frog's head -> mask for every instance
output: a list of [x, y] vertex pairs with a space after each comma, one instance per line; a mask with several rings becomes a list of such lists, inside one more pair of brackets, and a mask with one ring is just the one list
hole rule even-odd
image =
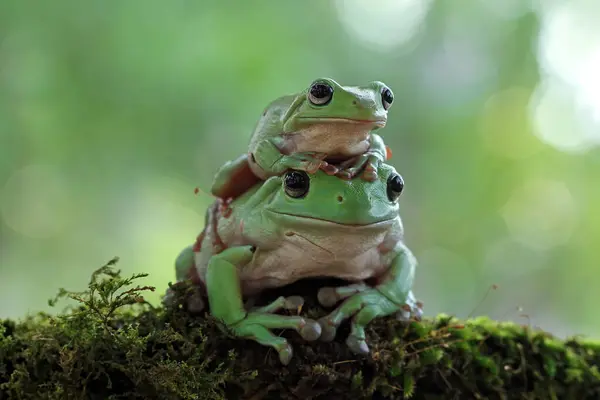
[[398, 200], [403, 190], [404, 182], [402, 178], [391, 165], [381, 164], [378, 170], [378, 179], [371, 182], [358, 177], [351, 180], [345, 180], [335, 176], [328, 175], [322, 171], [310, 175], [302, 171], [289, 171], [280, 178], [282, 183], [280, 187], [266, 206], [267, 210], [283, 219], [309, 223], [326, 223], [351, 226], [386, 225], [386, 222], [393, 222], [399, 215], [399, 209]]
[[387, 113], [393, 102], [394, 97], [390, 88], [382, 82], [374, 81], [364, 86], [342, 86], [332, 79], [328, 78], [318, 78], [309, 87], [299, 94], [284, 117], [284, 130], [291, 130], [291, 127], [306, 124], [332, 124], [347, 123], [363, 125], [370, 130], [385, 127], [387, 120]]

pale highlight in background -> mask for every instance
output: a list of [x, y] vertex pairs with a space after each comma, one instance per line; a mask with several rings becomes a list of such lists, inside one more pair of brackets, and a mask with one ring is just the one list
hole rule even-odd
[[373, 0], [369, 1], [357, 0], [336, 0], [335, 5], [340, 21], [349, 34], [374, 50], [386, 52], [407, 44], [423, 27], [423, 23], [432, 4], [432, 0]]
[[554, 2], [547, 4], [540, 2], [538, 12], [541, 19], [538, 54], [542, 78], [532, 102], [531, 110], [538, 136], [544, 142], [562, 151], [577, 153], [584, 152], [600, 144], [600, 26], [598, 22], [600, 18], [600, 2], [596, 0], [578, 0], [569, 2]]

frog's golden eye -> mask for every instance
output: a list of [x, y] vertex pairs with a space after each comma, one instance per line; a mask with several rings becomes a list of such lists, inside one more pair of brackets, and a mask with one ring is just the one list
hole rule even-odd
[[310, 179], [307, 173], [303, 171], [296, 171], [292, 170], [287, 172], [284, 177], [284, 189], [287, 195], [293, 198], [300, 198], [304, 197], [308, 193], [310, 185]]
[[392, 202], [396, 202], [403, 190], [404, 186], [404, 180], [399, 174], [395, 173], [388, 178], [387, 183], [387, 193], [388, 199]]
[[384, 88], [381, 93], [382, 97], [382, 103], [385, 110], [388, 110], [391, 106], [393, 102], [394, 98], [393, 94], [389, 88]]
[[308, 94], [308, 98], [311, 103], [315, 105], [322, 106], [328, 104], [331, 100], [333, 96], [334, 91], [332, 87], [328, 84], [324, 82], [317, 82], [312, 84], [309, 90]]

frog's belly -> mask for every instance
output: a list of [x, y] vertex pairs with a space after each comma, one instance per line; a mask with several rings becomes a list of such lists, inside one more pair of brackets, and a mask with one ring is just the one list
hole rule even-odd
[[330, 124], [315, 124], [287, 137], [294, 144], [290, 147], [291, 152], [309, 152], [316, 151], [325, 153], [329, 155], [348, 156], [348, 157], [362, 154], [369, 149], [369, 135], [371, 128], [365, 124], [347, 123]]
[[299, 235], [295, 235], [286, 239], [281, 246], [273, 250], [262, 250], [258, 249], [251, 263], [240, 270], [240, 279], [244, 295], [253, 295], [265, 289], [283, 286], [301, 279], [319, 277], [334, 277], [350, 281], [358, 281], [380, 275], [385, 268], [381, 254], [377, 249], [377, 244], [373, 243], [384, 239], [377, 237], [358, 243], [346, 240], [333, 240], [329, 243], [323, 243], [318, 246], [311, 241]]

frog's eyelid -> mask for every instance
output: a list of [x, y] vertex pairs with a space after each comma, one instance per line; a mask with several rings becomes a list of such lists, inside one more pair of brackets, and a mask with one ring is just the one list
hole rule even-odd
[[310, 86], [311, 86], [318, 83], [325, 83], [331, 85], [331, 84], [327, 79], [323, 78], [317, 78], [312, 82]]

